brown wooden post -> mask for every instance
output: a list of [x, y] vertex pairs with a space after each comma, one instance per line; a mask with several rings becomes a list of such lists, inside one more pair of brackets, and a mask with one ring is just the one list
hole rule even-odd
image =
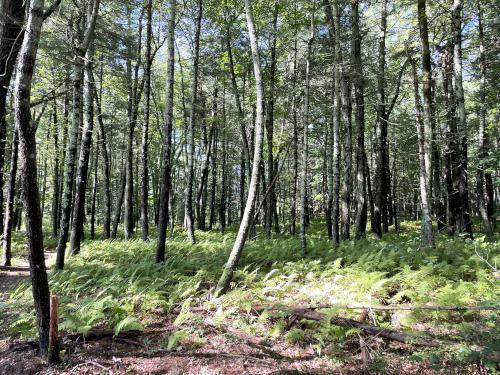
[[50, 315], [49, 338], [49, 363], [57, 363], [60, 361], [59, 356], [58, 330], [58, 313], [59, 297], [53, 294], [50, 299]]

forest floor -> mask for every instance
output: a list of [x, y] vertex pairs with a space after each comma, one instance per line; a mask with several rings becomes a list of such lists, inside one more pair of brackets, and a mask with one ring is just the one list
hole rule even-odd
[[[500, 249], [498, 233], [494, 242], [487, 242], [479, 235], [473, 241], [439, 236], [437, 249], [420, 248], [417, 223], [405, 223], [402, 233], [387, 235], [384, 241], [348, 241], [334, 251], [319, 222], [309, 229], [307, 257], [300, 256], [298, 240], [288, 235], [278, 235], [268, 240], [263, 237], [248, 243], [230, 293], [217, 300], [211, 294], [234, 238], [234, 233], [198, 232], [198, 244], [190, 245], [181, 231], [175, 232], [167, 247], [167, 260], [163, 266], [153, 264], [154, 241], [86, 241], [79, 256], [70, 258], [63, 272], [50, 271], [51, 292], [61, 297], [62, 363], [49, 369], [35, 354], [34, 321], [22, 233], [16, 233], [14, 250], [16, 271], [0, 271], [0, 374], [354, 374], [367, 373], [406, 374], [494, 374], [498, 364], [487, 359], [500, 351], [499, 333], [500, 321], [498, 311], [399, 311], [345, 310], [344, 305], [451, 306], [499, 306], [500, 285], [497, 274], [484, 260], [500, 263]], [[321, 306], [325, 316], [341, 316], [375, 326], [393, 329], [415, 335], [415, 339], [425, 335], [449, 344], [444, 347], [424, 347], [415, 343], [401, 343], [366, 334], [359, 329], [337, 326], [328, 319], [318, 322], [290, 315], [286, 308]], [[47, 256], [49, 266], [54, 258], [49, 249]], [[53, 244], [48, 240], [45, 245], [51, 250]], [[272, 311], [261, 306], [274, 306]]]

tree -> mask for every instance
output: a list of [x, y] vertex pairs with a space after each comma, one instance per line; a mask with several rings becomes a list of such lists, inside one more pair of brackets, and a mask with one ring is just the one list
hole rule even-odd
[[460, 202], [459, 211], [458, 224], [459, 232], [463, 233], [467, 233], [469, 237], [472, 237], [472, 224], [470, 218], [470, 212], [469, 197], [467, 181], [467, 166], [468, 162], [467, 157], [467, 128], [464, 93], [462, 75], [462, 0], [453, 0], [452, 19], [454, 38], [454, 49], [453, 60], [454, 74], [455, 92], [457, 107], [458, 130], [459, 134], [460, 160], [458, 187], [459, 198]]
[[241, 256], [245, 242], [247, 238], [254, 212], [254, 206], [258, 188], [259, 170], [261, 159], [263, 140], [263, 127], [264, 115], [263, 111], [264, 95], [264, 90], [261, 69], [261, 65], [254, 20], [253, 17], [251, 0], [245, 0], [245, 9], [246, 19], [249, 35], [255, 82], [256, 98], [256, 113], [255, 126], [254, 130], [255, 134], [253, 164], [247, 199], [244, 212], [234, 244], [223, 272], [218, 282], [216, 289], [216, 295], [223, 295], [228, 289], [239, 260]]
[[69, 233], [69, 229], [73, 200], [73, 188], [74, 182], [78, 135], [83, 110], [82, 103], [82, 96], [83, 66], [87, 50], [91, 42], [95, 28], [96, 21], [100, 3], [100, 0], [94, 0], [92, 3], [92, 11], [86, 23], [85, 29], [82, 35], [77, 36], [75, 42], [76, 44], [73, 49], [73, 106], [71, 127], [69, 130], [69, 136], [68, 147], [66, 153], [66, 173], [64, 179], [64, 188], [63, 192], [60, 234], [57, 247], [56, 268], [62, 270], [64, 267], [65, 254]]
[[143, 240], [147, 240], [149, 235], [148, 210], [148, 199], [149, 195], [148, 186], [149, 175], [148, 158], [148, 139], [150, 115], [151, 83], [151, 77], [152, 55], [151, 47], [153, 35], [152, 28], [152, 20], [153, 8], [152, 0], [147, 0], [146, 8], [147, 18], [146, 45], [146, 54], [144, 70], [145, 83], [144, 84], [144, 97], [145, 101], [144, 106], [144, 117], [142, 133], [142, 157], [142, 171], [141, 178], [142, 182], [141, 189], [141, 236]]
[[166, 55], [167, 61], [167, 70], [166, 74], [167, 78], [166, 87], [166, 107], [165, 111], [166, 115], [163, 131], [163, 139], [162, 162], [160, 195], [158, 221], [158, 236], [156, 248], [156, 262], [159, 263], [165, 261], [165, 250], [166, 234], [168, 225], [169, 205], [171, 182], [171, 161], [172, 133], [174, 118], [173, 107], [174, 109], [174, 76], [175, 62], [174, 58], [175, 42], [175, 28], [176, 6], [176, 0], [169, 0], [169, 7], [168, 31], [167, 40], [167, 51]]
[[[428, 37], [428, 33], [426, 9], [426, 0], [418, 0], [418, 19], [422, 51], [423, 83], [423, 110], [424, 114], [423, 119], [423, 131], [418, 127], [419, 141], [419, 147], [424, 148], [418, 152], [423, 153], [425, 169], [425, 174], [421, 174], [421, 179], [425, 178], [424, 184], [425, 194], [422, 194], [422, 185], [421, 188], [421, 193], [423, 217], [422, 232], [424, 242], [429, 246], [434, 246], [434, 240], [432, 230], [432, 220], [430, 214], [432, 211], [431, 199], [430, 180], [432, 173], [431, 157], [433, 120], [432, 99], [431, 72], [431, 64]], [[418, 90], [418, 83], [414, 88]], [[416, 101], [416, 106], [419, 105]], [[417, 122], [421, 120], [417, 119]]]
[[356, 161], [356, 200], [357, 204], [356, 209], [356, 239], [364, 238], [366, 234], [367, 214], [366, 189], [364, 161], [366, 152], [365, 149], [365, 113], [364, 90], [364, 79], [361, 52], [361, 36], [359, 26], [359, 0], [354, 0], [351, 2], [352, 14], [352, 40], [351, 44], [352, 54], [353, 78], [355, 94], [355, 101], [356, 107], [355, 118], [357, 138]]
[[185, 213], [186, 227], [188, 238], [192, 243], [196, 243], [194, 226], [193, 203], [194, 167], [195, 145], [195, 137], [196, 115], [198, 103], [197, 97], [198, 93], [199, 58], [201, 25], [202, 15], [202, 0], [197, 0], [197, 14], [195, 22], [194, 48], [193, 73], [193, 77], [191, 95], [191, 105], [189, 117], [187, 149], [187, 181], [185, 205]]
[[36, 147], [36, 124], [31, 121], [30, 102], [31, 87], [43, 20], [44, 0], [32, 0], [29, 5], [25, 30], [16, 71], [16, 77], [14, 89], [15, 111], [15, 125], [19, 135], [19, 148], [20, 172], [23, 177], [22, 182], [23, 202], [26, 218], [26, 232], [29, 254], [30, 272], [39, 339], [40, 352], [43, 357], [47, 357], [50, 362], [55, 362], [58, 357], [57, 347], [49, 348], [49, 313], [50, 295], [44, 256], [43, 243], [42, 219], [37, 178]]
[[4, 175], [5, 147], [7, 131], [6, 115], [8, 91], [17, 56], [23, 39], [23, 23], [25, 12], [25, 1], [5, 0], [0, 5], [0, 81], [0, 227], [3, 227], [3, 195]]

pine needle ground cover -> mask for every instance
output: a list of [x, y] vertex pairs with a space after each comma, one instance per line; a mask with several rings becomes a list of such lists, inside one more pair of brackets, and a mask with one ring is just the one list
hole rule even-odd
[[[207, 322], [215, 330], [233, 329], [268, 343], [311, 353], [315, 357], [327, 359], [330, 367], [360, 362], [364, 352], [359, 342], [366, 339], [368, 358], [363, 364], [375, 369], [389, 368], [397, 363], [424, 363], [426, 367], [447, 365], [459, 369], [475, 363], [481, 358], [481, 364], [493, 370], [496, 364], [481, 357], [489, 357], [487, 353], [500, 351], [498, 311], [468, 311], [388, 310], [355, 309], [356, 306], [402, 305], [407, 306], [500, 306], [500, 289], [499, 276], [491, 266], [500, 263], [500, 245], [498, 240], [486, 242], [480, 235], [472, 241], [440, 235], [435, 249], [421, 248], [417, 224], [406, 223], [399, 234], [385, 236], [383, 241], [363, 240], [345, 242], [333, 250], [330, 240], [325, 236], [322, 223], [315, 223], [309, 230], [308, 253], [301, 257], [299, 240], [288, 235], [276, 236], [267, 241], [259, 232], [257, 240], [248, 242], [230, 292], [221, 298], [213, 299], [212, 294], [236, 233], [199, 232], [197, 245], [187, 242], [184, 232], [175, 232], [168, 241], [166, 262], [160, 265], [153, 263], [155, 241], [145, 242], [140, 240], [86, 241], [80, 254], [70, 258], [64, 271], [50, 273], [50, 286], [52, 293], [60, 296], [60, 331], [87, 334], [97, 328], [113, 330], [115, 335], [128, 331], [147, 331], [152, 327], [163, 327], [169, 321], [170, 328], [159, 335], [148, 350], [179, 351], [199, 350], [207, 345]], [[428, 335], [452, 344], [441, 347], [405, 346], [398, 352], [378, 338], [365, 338], [360, 329], [336, 326], [327, 319], [321, 321], [291, 320], [287, 309], [314, 307], [328, 316], [339, 316], [364, 321], [372, 325], [405, 331], [416, 338]], [[2, 316], [4, 328], [9, 326], [7, 335], [25, 340], [35, 335], [30, 284], [22, 283], [1, 306], [4, 312], [17, 311], [15, 318]]]

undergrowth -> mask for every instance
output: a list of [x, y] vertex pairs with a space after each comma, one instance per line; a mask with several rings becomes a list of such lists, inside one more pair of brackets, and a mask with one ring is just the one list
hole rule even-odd
[[[69, 258], [64, 272], [50, 272], [50, 292], [61, 296], [61, 330], [85, 332], [96, 326], [111, 327], [118, 333], [122, 330], [141, 329], [163, 314], [183, 305], [178, 322], [189, 320], [188, 306], [203, 305], [216, 308], [215, 320], [221, 322], [230, 317], [240, 326], [254, 333], [259, 325], [253, 320], [242, 317], [240, 312], [250, 311], [253, 306], [282, 304], [287, 306], [332, 305], [327, 313], [351, 316], [360, 312], [345, 311], [338, 307], [347, 304], [396, 304], [460, 306], [477, 305], [500, 306], [498, 276], [478, 255], [500, 265], [500, 246], [498, 241], [487, 242], [478, 234], [473, 241], [439, 235], [435, 249], [421, 247], [417, 223], [403, 223], [402, 233], [386, 235], [381, 242], [370, 239], [344, 242], [334, 249], [325, 234], [323, 223], [314, 223], [308, 231], [308, 254], [302, 258], [298, 238], [284, 235], [248, 242], [230, 292], [220, 300], [213, 299], [211, 295], [233, 242], [236, 233], [197, 232], [198, 244], [190, 244], [181, 230], [168, 239], [165, 264], [154, 264], [155, 241], [128, 240], [85, 241], [80, 255]], [[498, 315], [494, 313], [462, 312], [432, 312], [419, 310], [411, 313], [376, 313], [371, 317], [380, 325], [412, 328], [417, 323], [425, 325], [436, 333], [452, 337], [464, 343], [466, 348], [473, 344], [487, 345], [494, 350], [498, 350]], [[320, 351], [332, 343], [337, 343], [358, 332], [335, 327], [328, 323], [303, 325], [284, 333], [286, 323], [278, 316], [273, 316], [273, 324], [261, 324], [262, 334], [272, 338], [284, 335], [287, 342], [310, 340]], [[9, 307], [21, 312], [18, 319], [11, 324], [11, 332], [31, 337], [35, 332], [30, 286], [25, 282], [11, 294]], [[264, 322], [271, 313], [265, 313], [259, 321]], [[167, 342], [167, 348], [177, 343]], [[463, 350], [458, 356], [466, 357]]]

